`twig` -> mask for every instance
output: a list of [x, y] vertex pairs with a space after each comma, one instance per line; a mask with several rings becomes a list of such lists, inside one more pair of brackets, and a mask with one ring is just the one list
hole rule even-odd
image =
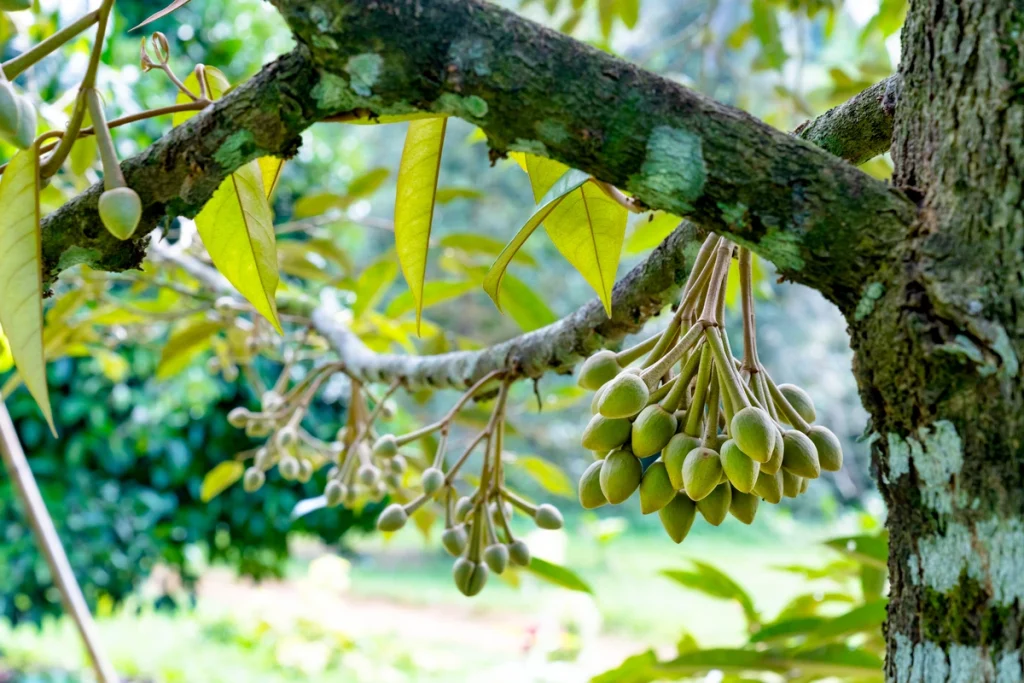
[[119, 680], [112, 665], [100, 647], [95, 624], [38, 487], [5, 404], [0, 400], [0, 453], [6, 470], [14, 483], [17, 494], [25, 508], [29, 521], [61, 596], [65, 609], [72, 617], [88, 652], [99, 683], [115, 683]]

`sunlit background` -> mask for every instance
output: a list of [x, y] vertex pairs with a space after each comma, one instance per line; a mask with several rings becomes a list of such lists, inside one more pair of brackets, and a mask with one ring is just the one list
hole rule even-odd
[[[663, 661], [698, 648], [742, 646], [762, 624], [784, 617], [836, 614], [879, 597], [881, 569], [831, 538], [878, 533], [884, 510], [871, 482], [866, 417], [857, 395], [844, 319], [812, 290], [778, 281], [769, 263], [758, 263], [759, 352], [777, 381], [801, 384], [814, 398], [820, 419], [841, 437], [847, 457], [843, 471], [825, 476], [807, 495], [766, 508], [749, 528], [731, 518], [716, 529], [699, 521], [680, 547], [635, 502], [584, 514], [575, 501], [576, 480], [593, 458], [578, 445], [590, 400], [569, 377], [550, 376], [513, 394], [508, 448], [518, 456], [508, 474], [530, 498], [555, 501], [567, 516], [565, 531], [523, 531], [535, 555], [572, 569], [592, 592], [566, 589], [524, 572], [467, 600], [451, 584], [449, 557], [439, 548], [437, 526], [423, 535], [411, 526], [386, 539], [372, 529], [378, 507], [356, 511], [319, 510], [292, 521], [294, 504], [318, 491], [275, 480], [253, 497], [233, 488], [205, 505], [198, 498], [205, 472], [249, 443], [224, 423], [228, 409], [253, 399], [244, 382], [207, 348], [187, 357], [173, 377], [153, 378], [167, 323], [111, 327], [106, 351], [53, 353], [49, 379], [62, 436], [52, 440], [25, 390], [15, 390], [7, 401], [117, 670], [137, 681], [226, 683], [248, 681], [446, 681], [585, 682], [650, 649]], [[542, 234], [530, 240], [506, 279], [507, 316], [500, 315], [478, 285], [484, 269], [534, 209], [528, 178], [512, 161], [489, 162], [484, 136], [468, 123], [452, 121], [445, 145], [428, 280], [445, 283], [445, 299], [427, 309], [422, 337], [417, 339], [407, 292], [395, 261], [391, 220], [405, 126], [316, 125], [308, 131], [275, 196], [282, 271], [309, 289], [336, 288], [353, 305], [353, 326], [374, 349], [426, 353], [490, 344], [552, 322], [592, 298], [592, 291]], [[891, 74], [898, 62], [903, 2], [869, 0], [535, 0], [506, 6], [788, 130]], [[86, 661], [6, 479], [0, 477], [0, 682], [92, 681]], [[271, 5], [260, 0], [196, 1], [146, 28], [167, 33], [180, 75], [200, 62], [218, 67], [237, 84], [292, 47], [289, 31]], [[166, 79], [138, 68], [139, 35], [127, 30], [163, 5], [161, 1], [119, 0], [99, 82], [114, 116], [168, 104], [176, 94]], [[34, 96], [50, 128], [64, 125], [88, 57], [88, 35], [28, 71], [17, 82]], [[99, 3], [39, 0], [34, 10], [0, 18], [0, 56], [8, 59]], [[619, 271], [620, 278], [675, 226], [663, 221], [649, 229], [646, 215], [633, 218]], [[98, 179], [88, 159], [45, 189], [44, 208], [51, 210]], [[114, 132], [122, 158], [133, 154], [170, 129], [170, 120], [155, 119]], [[397, 424], [413, 425], [447, 408], [444, 395], [401, 397]], [[342, 386], [329, 387], [313, 412], [329, 432], [343, 421]], [[729, 574], [738, 586], [724, 588], [695, 559]], [[872, 175], [888, 177], [889, 161], [879, 157], [864, 167]], [[709, 681], [742, 680], [721, 670], [706, 676]], [[739, 334], [738, 311], [729, 308], [730, 333]], [[879, 646], [853, 630], [853, 645]], [[460, 235], [484, 237], [471, 249]], [[601, 680], [636, 680], [611, 673]]]

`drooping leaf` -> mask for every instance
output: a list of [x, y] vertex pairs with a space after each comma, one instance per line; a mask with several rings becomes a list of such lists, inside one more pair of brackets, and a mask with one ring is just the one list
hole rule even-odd
[[512, 152], [509, 156], [528, 174], [534, 196], [535, 202], [540, 204], [542, 199], [556, 182], [570, 170], [568, 166], [555, 160], [521, 152]]
[[782, 67], [788, 58], [782, 43], [781, 30], [778, 20], [775, 7], [769, 3], [762, 0], [753, 2], [751, 6], [752, 11], [751, 26], [752, 31], [762, 46], [762, 60], [765, 67], [778, 70]]
[[825, 545], [857, 561], [869, 564], [882, 569], [887, 568], [888, 556], [888, 540], [885, 533], [876, 535], [865, 535], [835, 538], [826, 541]]
[[447, 187], [443, 188], [438, 188], [435, 194], [435, 202], [438, 204], [445, 204], [460, 199], [477, 199], [483, 197], [484, 193], [479, 190], [468, 187]]
[[[69, 155], [69, 165], [73, 174], [77, 176], [83, 176], [89, 168], [91, 168], [97, 157], [98, 149], [95, 136], [87, 136], [78, 138], [73, 146]], [[87, 110], [81, 123], [83, 128], [92, 127], [91, 118]]]
[[525, 282], [512, 274], [506, 273], [502, 281], [502, 288], [507, 295], [504, 300], [504, 312], [515, 321], [524, 332], [535, 330], [555, 322], [559, 318], [541, 297]]
[[257, 310], [281, 333], [281, 327], [277, 312], [276, 297], [279, 279], [273, 216], [263, 183], [263, 173], [258, 161], [252, 161], [238, 169], [227, 178], [195, 219], [198, 231], [215, 266]]
[[711, 565], [698, 560], [690, 560], [694, 566], [694, 571], [679, 570], [663, 570], [661, 574], [689, 588], [694, 589], [716, 598], [736, 601], [741, 607], [749, 623], [756, 624], [760, 619], [757, 611], [749, 594], [727, 575]]
[[652, 649], [629, 657], [616, 668], [605, 672], [591, 679], [590, 683], [649, 683], [655, 679], [654, 668], [657, 664], [657, 655]]
[[593, 592], [590, 586], [585, 582], [573, 571], [565, 567], [551, 563], [536, 557], [532, 557], [529, 564], [525, 569], [536, 576], [549, 582], [567, 589], [592, 594]]
[[166, 380], [186, 368], [194, 356], [210, 346], [210, 338], [222, 328], [221, 323], [203, 318], [196, 318], [185, 323], [173, 332], [164, 347], [155, 374], [156, 378], [160, 380]]
[[131, 29], [129, 31], [133, 31], [157, 20], [171, 13], [190, 2], [190, 0], [175, 0], [163, 9], [151, 15], [143, 21]]
[[379, 302], [398, 274], [398, 267], [393, 254], [389, 253], [365, 268], [356, 281], [355, 292], [355, 301], [352, 307], [353, 316], [358, 319], [367, 311], [371, 310]]
[[[423, 309], [459, 297], [477, 287], [475, 282], [462, 280], [464, 281], [434, 281], [426, 283], [423, 292], [421, 305]], [[416, 303], [410, 290], [400, 294], [390, 301], [385, 312], [388, 317], [396, 318], [408, 312], [416, 309]]]
[[[500, 254], [505, 245], [500, 241], [487, 236], [470, 233], [447, 234], [438, 241], [439, 246], [462, 251], [468, 254], [479, 254], [493, 257]], [[534, 267], [538, 265], [536, 259], [527, 253], [520, 251], [514, 259], [517, 263]]]
[[483, 286], [497, 307], [501, 310], [500, 297], [501, 281], [511, 260], [534, 231], [552, 212], [567, 195], [580, 187], [589, 180], [589, 175], [579, 170], [571, 169], [558, 179], [550, 188], [541, 200], [538, 207], [526, 223], [501, 252], [484, 279]]
[[782, 641], [797, 636], [806, 636], [826, 620], [822, 617], [809, 616], [811, 617], [799, 617], [781, 620], [765, 625], [750, 637], [750, 643], [768, 643]]
[[355, 177], [348, 183], [347, 194], [348, 201], [352, 201], [370, 196], [380, 188], [390, 175], [389, 169], [382, 167], [375, 167]]
[[56, 435], [47, 387], [43, 332], [39, 190], [39, 166], [37, 148], [34, 144], [30, 149], [20, 151], [12, 158], [0, 180], [0, 293], [0, 324], [5, 332], [12, 357], [22, 380], [39, 406], [51, 429]]
[[11, 369], [14, 365], [13, 355], [11, 353], [10, 345], [5, 335], [3, 334], [2, 327], [0, 327], [0, 374], [5, 373]]
[[810, 635], [814, 641], [825, 643], [836, 639], [844, 640], [851, 635], [864, 632], [879, 633], [886, 617], [888, 600], [880, 599], [856, 607], [841, 615], [824, 620]]
[[[207, 93], [211, 100], [219, 99], [231, 89], [231, 84], [223, 72], [213, 66], [205, 65]], [[184, 79], [183, 84], [193, 93], [198, 96], [200, 92], [198, 79], [193, 71]], [[183, 111], [172, 114], [172, 125], [177, 126], [196, 115], [198, 111]], [[175, 99], [177, 104], [188, 103], [192, 100], [180, 91]]]
[[436, 191], [447, 118], [415, 120], [409, 124], [397, 181], [395, 212], [395, 244], [400, 265], [416, 304], [417, 325], [421, 321], [423, 302], [423, 292]]
[[636, 255], [647, 251], [657, 246], [677, 228], [681, 221], [679, 217], [669, 213], [659, 211], [649, 220], [642, 220], [636, 224], [624, 247], [625, 254]]
[[204, 476], [200, 491], [200, 500], [205, 503], [213, 499], [241, 479], [245, 470], [243, 463], [232, 460], [219, 463]]
[[629, 211], [623, 206], [609, 197], [596, 183], [588, 182], [566, 195], [544, 221], [545, 230], [560, 252], [594, 289], [604, 306], [606, 313], [611, 317], [611, 297], [621, 252]]
[[277, 157], [267, 156], [258, 159], [264, 190], [268, 200], [273, 194], [279, 182], [284, 167], [285, 161]]
[[536, 456], [518, 456], [513, 462], [514, 467], [525, 472], [538, 484], [544, 489], [552, 494], [569, 498], [575, 498], [576, 492], [573, 484], [562, 470], [549, 461]]

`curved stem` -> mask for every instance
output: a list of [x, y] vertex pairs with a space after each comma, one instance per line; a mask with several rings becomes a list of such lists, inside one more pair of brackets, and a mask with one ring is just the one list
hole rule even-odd
[[41, 178], [45, 179], [55, 174], [70, 153], [72, 147], [80, 131], [85, 113], [85, 93], [95, 85], [95, 79], [100, 59], [102, 53], [106, 30], [114, 0], [104, 0], [98, 11], [96, 38], [90, 54], [89, 63], [81, 84], [72, 117], [59, 144], [50, 157], [43, 162], [40, 172]]
[[100, 10], [95, 10], [84, 15], [79, 19], [51, 35], [23, 53], [3, 63], [2, 69], [8, 79], [14, 79], [24, 71], [62, 46], [95, 23], [100, 15]]

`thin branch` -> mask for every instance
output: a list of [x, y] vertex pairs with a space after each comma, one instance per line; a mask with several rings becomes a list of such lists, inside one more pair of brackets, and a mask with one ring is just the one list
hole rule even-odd
[[112, 665], [100, 646], [95, 624], [92, 617], [34, 477], [5, 404], [0, 399], [0, 455], [6, 470], [24, 507], [34, 534], [51, 572], [52, 578], [58, 589], [66, 611], [72, 618], [86, 647], [99, 683], [115, 683], [119, 680]]

